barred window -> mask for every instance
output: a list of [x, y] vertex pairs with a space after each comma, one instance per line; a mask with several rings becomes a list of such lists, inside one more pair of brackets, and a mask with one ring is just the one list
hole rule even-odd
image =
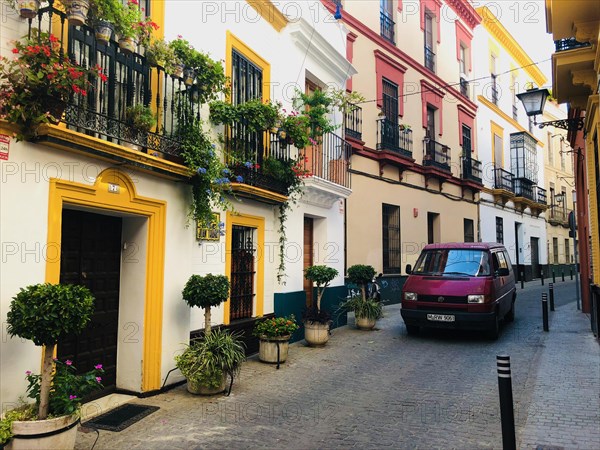
[[400, 235], [400, 210], [399, 206], [383, 204], [382, 207], [383, 263], [383, 273], [400, 273], [401, 258]]
[[504, 242], [503, 217], [496, 217], [496, 242], [501, 244], [505, 243]]

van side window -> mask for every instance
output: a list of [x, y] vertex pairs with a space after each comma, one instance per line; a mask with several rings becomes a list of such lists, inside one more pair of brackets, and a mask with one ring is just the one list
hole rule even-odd
[[496, 254], [498, 258], [499, 268], [506, 269], [508, 269], [508, 265], [503, 252], [498, 252]]
[[503, 253], [508, 267], [512, 272], [512, 266], [509, 255], [508, 254], [506, 250], [503, 251]]
[[498, 253], [494, 252], [492, 254], [492, 259], [493, 271], [494, 273], [498, 271], [499, 267], [500, 267], [498, 257]]

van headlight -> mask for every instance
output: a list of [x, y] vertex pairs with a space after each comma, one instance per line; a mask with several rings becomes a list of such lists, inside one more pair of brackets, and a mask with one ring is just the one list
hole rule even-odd
[[417, 293], [411, 292], [405, 292], [404, 295], [404, 300], [415, 301], [417, 301]]
[[484, 303], [485, 301], [485, 296], [483, 295], [468, 295], [467, 298], [467, 302], [470, 303]]

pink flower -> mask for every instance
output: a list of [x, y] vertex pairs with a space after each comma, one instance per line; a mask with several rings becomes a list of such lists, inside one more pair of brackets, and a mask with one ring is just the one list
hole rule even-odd
[[66, 360], [65, 363], [66, 365], [70, 366], [72, 365], [72, 361], [70, 360]]
[[32, 372], [28, 370], [25, 372], [27, 376], [29, 376], [33, 373]]
[[102, 364], [98, 364], [94, 366], [95, 369], [100, 370], [103, 368]]
[[99, 384], [102, 380], [102, 378], [100, 377], [96, 377], [96, 380]]
[[73, 400], [77, 399], [77, 396], [75, 395], [69, 395], [69, 400]]

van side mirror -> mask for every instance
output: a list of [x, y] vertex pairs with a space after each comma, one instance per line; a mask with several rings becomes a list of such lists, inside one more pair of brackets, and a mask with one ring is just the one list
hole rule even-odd
[[509, 276], [510, 272], [508, 268], [499, 268], [496, 272], [496, 276], [504, 277], [505, 276]]
[[405, 272], [410, 275], [412, 271], [412, 266], [409, 264], [407, 264], [405, 268]]

